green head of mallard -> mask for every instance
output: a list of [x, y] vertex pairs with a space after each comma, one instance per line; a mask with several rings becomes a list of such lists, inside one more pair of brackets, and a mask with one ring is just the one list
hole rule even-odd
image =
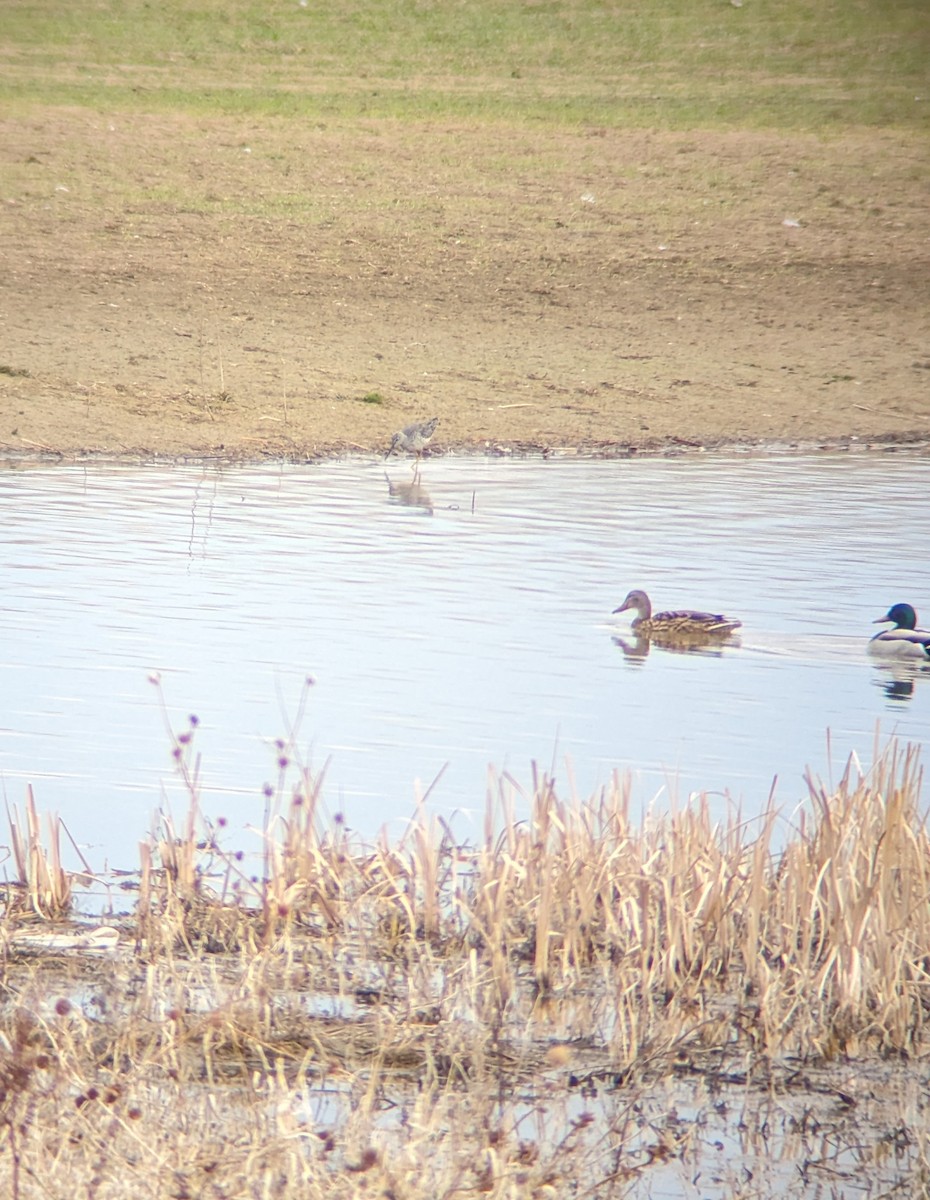
[[882, 623], [891, 622], [896, 628], [906, 630], [915, 630], [917, 626], [917, 612], [909, 603], [897, 603], [891, 607], [885, 615], [875, 619], [873, 623]]

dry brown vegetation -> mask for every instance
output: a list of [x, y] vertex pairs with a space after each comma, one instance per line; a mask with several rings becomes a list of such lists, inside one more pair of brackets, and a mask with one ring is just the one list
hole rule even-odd
[[[776, 812], [715, 825], [700, 797], [682, 811], [634, 824], [622, 780], [585, 802], [562, 799], [542, 773], [525, 797], [508, 777], [491, 787], [481, 844], [462, 846], [441, 819], [420, 811], [401, 840], [364, 842], [319, 817], [319, 783], [281, 754], [281, 781], [269, 792], [264, 862], [255, 876], [240, 854], [224, 852], [199, 813], [193, 726], [175, 739], [176, 760], [191, 803], [183, 826], [165, 818], [144, 848], [134, 911], [92, 939], [80, 923], [50, 925], [70, 898], [51, 884], [58, 849], [44, 847], [34, 810], [16, 844], [20, 882], [9, 888], [2, 930], [4, 999], [0, 1029], [0, 1173], [4, 1194], [15, 1196], [487, 1196], [642, 1195], [704, 1176], [702, 1195], [781, 1195], [787, 1178], [810, 1186], [856, 1178], [864, 1194], [921, 1194], [927, 1183], [925, 1034], [930, 963], [930, 838], [919, 810], [920, 774], [914, 751], [890, 747], [866, 777], [852, 762], [834, 790], [810, 781], [810, 808], [785, 838]], [[739, 1165], [712, 1140], [711, 1126], [739, 1141]], [[763, 1181], [749, 1169], [771, 1160]]]

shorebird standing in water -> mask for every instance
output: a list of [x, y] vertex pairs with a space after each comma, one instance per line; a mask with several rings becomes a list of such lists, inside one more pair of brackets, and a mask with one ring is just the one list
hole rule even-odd
[[389, 457], [396, 449], [414, 453], [416, 457], [414, 468], [414, 475], [418, 472], [421, 454], [430, 442], [440, 419], [435, 417], [428, 421], [409, 425], [393, 435], [390, 447], [385, 458]]

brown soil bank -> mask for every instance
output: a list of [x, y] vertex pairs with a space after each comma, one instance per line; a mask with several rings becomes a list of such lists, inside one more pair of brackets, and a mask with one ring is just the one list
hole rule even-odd
[[604, 451], [698, 443], [859, 439], [921, 440], [930, 436], [930, 301], [925, 146], [910, 133], [849, 133], [827, 139], [801, 134], [640, 131], [341, 122], [297, 128], [293, 122], [35, 109], [0, 123], [4, 183], [0, 298], [0, 448], [21, 451], [300, 457], [386, 447], [392, 431], [414, 419], [440, 416], [436, 448], [540, 447]]

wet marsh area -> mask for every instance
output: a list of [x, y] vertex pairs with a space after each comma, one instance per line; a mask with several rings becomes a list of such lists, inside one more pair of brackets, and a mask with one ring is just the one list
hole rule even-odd
[[[529, 821], [507, 820], [505, 795], [482, 843], [468, 848], [451, 839], [442, 821], [422, 815], [401, 841], [363, 842], [339, 827], [321, 828], [311, 779], [283, 788], [261, 880], [243, 876], [240, 862], [165, 822], [144, 852], [133, 913], [98, 934], [98, 950], [65, 943], [81, 929], [27, 919], [31, 910], [50, 916], [60, 876], [53, 870], [6, 894], [2, 1082], [9, 1148], [0, 1163], [17, 1196], [102, 1195], [247, 1196], [781, 1196], [922, 1194], [926, 1186], [928, 1074], [921, 1045], [927, 1012], [927, 832], [915, 805], [920, 780], [915, 753], [889, 750], [867, 779], [852, 769], [831, 794], [812, 783], [812, 821], [777, 854], [771, 846], [774, 812], [754, 839], [739, 821], [714, 826], [706, 802], [643, 828], [630, 821], [628, 792], [615, 788], [582, 805], [560, 800], [550, 778], [536, 776]], [[34, 843], [32, 865], [50, 863]], [[190, 743], [178, 742], [182, 772]]]
[[[927, 1177], [928, 842], [918, 760], [930, 683], [921, 667], [893, 671], [864, 652], [871, 621], [904, 584], [895, 571], [926, 514], [913, 507], [929, 466], [920, 449], [878, 453], [594, 462], [427, 459], [418, 470], [380, 460], [269, 468], [29, 465], [3, 475], [6, 620], [4, 766], [12, 829], [2, 937], [2, 1089], [8, 1136], [0, 1167], [16, 1196], [181, 1196], [783, 1196], [920, 1194]], [[665, 598], [720, 598], [744, 621], [733, 642], [698, 654], [641, 645], [610, 613], [632, 581]], [[279, 706], [258, 731], [253, 708], [264, 690]], [[907, 564], [910, 596], [930, 590], [921, 565]], [[771, 751], [796, 770], [772, 786]], [[833, 580], [850, 561], [862, 566], [840, 591]], [[512, 757], [494, 764], [491, 728]], [[151, 768], [139, 754], [153, 739], [162, 746]]]

